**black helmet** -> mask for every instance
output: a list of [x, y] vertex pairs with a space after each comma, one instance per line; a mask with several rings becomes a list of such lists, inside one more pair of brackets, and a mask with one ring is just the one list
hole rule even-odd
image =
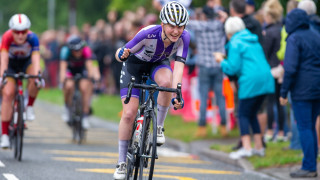
[[79, 36], [75, 35], [71, 35], [68, 39], [67, 41], [67, 45], [70, 50], [76, 50], [76, 51], [81, 49], [86, 45], [85, 41], [82, 40]]

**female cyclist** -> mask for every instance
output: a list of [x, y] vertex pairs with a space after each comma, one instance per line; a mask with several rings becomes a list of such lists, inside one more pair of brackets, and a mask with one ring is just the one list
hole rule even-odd
[[[181, 83], [184, 65], [187, 57], [190, 38], [189, 33], [184, 29], [188, 22], [189, 16], [187, 11], [184, 6], [179, 3], [173, 1], [166, 4], [161, 10], [160, 15], [161, 25], [154, 25], [148, 26], [139, 31], [134, 38], [123, 47], [118, 49], [115, 55], [117, 60], [123, 63], [120, 79], [120, 92], [123, 108], [123, 112], [119, 126], [119, 155], [118, 164], [114, 175], [114, 179], [124, 179], [126, 174], [126, 156], [133, 123], [137, 113], [139, 104], [139, 89], [132, 89], [132, 97], [128, 104], [124, 104], [124, 100], [128, 91], [127, 87], [132, 75], [136, 78], [136, 82], [140, 84], [142, 73], [148, 73], [151, 79], [155, 81], [160, 86], [170, 88], [177, 88], [177, 83]], [[184, 104], [183, 100], [179, 103], [172, 93], [160, 92], [157, 101], [157, 122], [158, 126], [157, 135], [157, 144], [162, 145], [165, 141], [164, 131], [163, 127], [165, 118], [169, 109], [170, 101], [175, 101], [174, 107], [181, 109]], [[168, 58], [175, 53], [176, 55], [174, 66], [174, 70], [172, 71]]]

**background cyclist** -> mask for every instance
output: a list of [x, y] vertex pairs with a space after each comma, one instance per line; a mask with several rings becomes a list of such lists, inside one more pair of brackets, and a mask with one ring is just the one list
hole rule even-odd
[[[0, 76], [1, 78], [7, 69], [7, 72], [12, 73], [24, 72], [28, 74], [38, 75], [40, 68], [40, 63], [39, 42], [38, 38], [36, 34], [29, 30], [31, 23], [28, 17], [24, 14], [14, 14], [9, 21], [9, 25], [10, 29], [4, 33], [2, 37], [1, 50], [1, 61]], [[15, 93], [15, 80], [9, 77], [7, 83], [2, 90], [2, 94], [1, 117], [2, 125], [1, 148], [8, 148], [10, 144], [8, 134], [8, 129], [13, 112], [12, 103], [14, 99]], [[39, 81], [39, 79], [29, 79], [27, 87], [29, 96], [26, 109], [26, 120], [34, 120], [35, 118], [33, 107], [34, 102], [38, 93], [39, 87], [44, 87], [44, 81]], [[1, 85], [3, 80], [4, 79], [0, 78], [0, 83]]]
[[[120, 80], [120, 93], [122, 100], [123, 112], [119, 126], [119, 155], [118, 164], [114, 176], [115, 179], [124, 179], [126, 172], [126, 156], [133, 123], [139, 106], [139, 89], [132, 89], [132, 97], [128, 104], [123, 104], [127, 93], [127, 86], [132, 75], [136, 78], [136, 82], [140, 82], [142, 73], [149, 73], [152, 80], [154, 80], [159, 86], [177, 88], [177, 83], [181, 83], [184, 65], [187, 57], [190, 36], [188, 32], [184, 30], [189, 18], [188, 13], [184, 6], [179, 3], [173, 1], [166, 4], [161, 10], [160, 15], [161, 25], [154, 25], [148, 26], [139, 31], [134, 38], [123, 47], [118, 49], [115, 55], [117, 60], [123, 63]], [[163, 133], [163, 127], [165, 118], [169, 109], [170, 101], [175, 101], [175, 107], [179, 109], [183, 108], [183, 99], [180, 104], [174, 97], [173, 93], [160, 92], [157, 101], [157, 122], [158, 126], [157, 135], [157, 144], [162, 145], [165, 141], [165, 137]], [[174, 68], [173, 73], [168, 58], [168, 57], [176, 53]]]
[[92, 61], [95, 57], [90, 48], [86, 44], [79, 36], [75, 35], [71, 35], [67, 41], [67, 45], [62, 48], [60, 54], [60, 82], [63, 82], [63, 92], [66, 110], [67, 114], [64, 118], [65, 121], [69, 122], [69, 109], [71, 105], [72, 95], [74, 91], [75, 83], [72, 77], [78, 73], [82, 75], [84, 78], [80, 80], [79, 88], [82, 95], [83, 109], [83, 116], [82, 125], [84, 129], [88, 129], [90, 126], [89, 122], [88, 117], [90, 106], [90, 100], [92, 95], [93, 89], [93, 84], [89, 78], [89, 77], [99, 81], [100, 77], [100, 74], [94, 71], [95, 67], [93, 65]]

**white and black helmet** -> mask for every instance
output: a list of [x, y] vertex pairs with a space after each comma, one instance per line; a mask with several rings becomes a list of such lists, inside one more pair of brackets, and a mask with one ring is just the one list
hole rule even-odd
[[161, 21], [165, 24], [169, 23], [170, 24], [176, 26], [182, 26], [187, 25], [187, 24], [189, 20], [189, 15], [185, 7], [181, 4], [175, 1], [171, 1], [173, 2], [168, 2], [162, 9], [159, 16]]
[[24, 14], [16, 14], [12, 16], [9, 21], [9, 28], [13, 30], [17, 30], [19, 31], [29, 29], [31, 25], [31, 23], [28, 17]]

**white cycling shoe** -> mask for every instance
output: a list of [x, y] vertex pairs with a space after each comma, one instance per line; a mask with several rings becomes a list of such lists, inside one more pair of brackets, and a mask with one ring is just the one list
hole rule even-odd
[[82, 120], [82, 128], [86, 130], [90, 128], [89, 117], [88, 116], [84, 116]]
[[157, 145], [160, 146], [164, 144], [165, 142], [164, 128], [161, 126], [157, 126]]
[[8, 135], [7, 134], [3, 134], [1, 137], [1, 145], [0, 143], [1, 147], [1, 148], [6, 149], [10, 147], [10, 140]]
[[33, 121], [35, 119], [35, 115], [34, 110], [32, 106], [27, 106], [25, 110], [24, 119], [29, 121]]
[[114, 173], [113, 178], [116, 180], [124, 180], [126, 176], [126, 170], [127, 172], [126, 167], [126, 163], [124, 162], [120, 163], [116, 166], [116, 169]]

